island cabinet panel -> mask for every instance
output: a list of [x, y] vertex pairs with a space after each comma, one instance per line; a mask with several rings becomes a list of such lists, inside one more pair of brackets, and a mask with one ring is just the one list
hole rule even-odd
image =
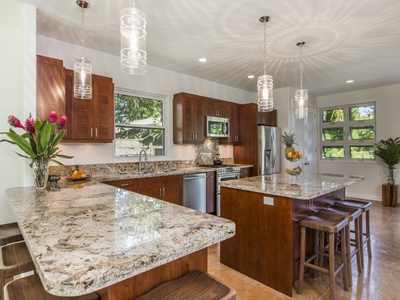
[[102, 290], [96, 292], [100, 297], [100, 299], [113, 300], [130, 299], [137, 297], [146, 293], [155, 287], [167, 281], [173, 280], [178, 278], [193, 270], [199, 270], [207, 272], [207, 249], [203, 249], [168, 263], [145, 272], [115, 284]]
[[173, 96], [173, 140], [175, 144], [194, 144], [203, 143], [205, 138], [205, 120], [203, 117], [203, 97], [198, 96], [185, 93], [180, 93]]
[[63, 66], [63, 61], [57, 59], [41, 56], [37, 55], [36, 98], [36, 116], [43, 120], [47, 120], [50, 112], [55, 111], [58, 115], [59, 118], [65, 114], [65, 69]]
[[111, 142], [114, 138], [114, 86], [112, 78], [105, 77], [96, 75], [92, 75], [93, 98], [89, 100], [78, 99], [73, 96], [73, 70], [66, 70], [66, 113], [69, 120], [68, 132], [64, 139], [65, 141], [74, 142], [103, 142], [101, 143]]
[[[236, 224], [236, 233], [234, 237], [221, 243], [220, 250], [220, 262], [266, 285], [292, 297], [292, 285], [298, 279], [300, 254], [300, 230], [299, 221], [304, 218], [328, 206], [344, 199], [344, 188], [309, 200], [296, 199], [259, 193], [243, 190], [228, 188], [221, 186], [221, 217], [231, 220]], [[311, 234], [306, 237], [306, 257], [311, 256], [313, 238]]]

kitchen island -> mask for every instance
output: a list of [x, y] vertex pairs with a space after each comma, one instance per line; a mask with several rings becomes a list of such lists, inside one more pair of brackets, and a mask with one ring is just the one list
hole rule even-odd
[[[302, 218], [344, 199], [345, 195], [345, 187], [355, 183], [363, 178], [359, 176], [322, 175], [318, 174], [300, 176], [297, 180], [284, 173], [253, 177], [236, 180], [221, 182], [221, 216], [236, 223], [236, 233], [234, 237], [226, 241], [221, 242], [220, 251], [220, 262], [266, 285], [287, 295], [292, 297], [292, 285], [298, 279], [300, 252], [300, 227], [298, 223]], [[311, 239], [308, 243], [308, 253], [312, 246]]]
[[74, 186], [55, 191], [38, 191], [33, 187], [9, 188], [6, 193], [16, 215], [18, 223], [45, 289], [52, 294], [60, 296], [76, 296], [96, 291], [102, 299], [128, 299], [141, 295], [162, 282], [176, 278], [194, 269], [207, 271], [207, 247], [229, 238], [235, 234], [235, 224], [231, 221], [139, 194], [92, 181], [91, 185]]

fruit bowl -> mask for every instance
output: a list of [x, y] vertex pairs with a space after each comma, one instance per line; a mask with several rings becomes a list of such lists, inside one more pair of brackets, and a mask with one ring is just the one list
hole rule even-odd
[[302, 158], [302, 154], [301, 151], [297, 150], [293, 151], [289, 151], [289, 152], [285, 154], [285, 158], [290, 161], [294, 162], [300, 160]]
[[297, 176], [301, 174], [302, 170], [300, 166], [297, 166], [293, 168], [286, 168], [285, 170], [287, 174], [288, 172], [288, 174], [293, 176]]
[[77, 171], [79, 170], [74, 170], [70, 177], [69, 178], [69, 179], [74, 181], [75, 180], [83, 180], [91, 177], [83, 171], [81, 170]]

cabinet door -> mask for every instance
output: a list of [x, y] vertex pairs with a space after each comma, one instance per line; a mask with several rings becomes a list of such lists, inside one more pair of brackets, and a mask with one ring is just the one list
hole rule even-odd
[[65, 114], [65, 71], [62, 60], [55, 59], [37, 55], [37, 67], [36, 71], [37, 75], [36, 80], [36, 116], [43, 120], [47, 120], [51, 111], [55, 111], [59, 118]]
[[271, 126], [277, 126], [277, 112], [278, 111], [274, 110], [270, 112], [258, 112], [257, 119], [259, 124]]
[[246, 167], [244, 168], [240, 168], [240, 178], [245, 178], [249, 177], [251, 173], [251, 169], [253, 168], [249, 167]]
[[93, 123], [93, 138], [97, 140], [108, 140], [111, 142], [114, 138], [114, 86], [113, 82], [111, 78], [101, 76], [93, 75], [92, 79], [93, 81], [93, 110], [94, 114]]
[[140, 188], [139, 193], [176, 204], [183, 205], [183, 175], [173, 175], [171, 176], [164, 176], [148, 178], [144, 178], [140, 179]]
[[203, 105], [203, 112], [204, 116], [228, 117], [229, 117], [229, 113], [227, 105], [228, 107], [229, 102], [215, 99], [211, 98], [204, 98]]
[[215, 205], [216, 193], [216, 172], [207, 172], [206, 179], [206, 211], [207, 213], [211, 213], [215, 212], [215, 208], [216, 204]]
[[220, 144], [239, 144], [241, 143], [240, 124], [240, 104], [232, 103], [227, 102], [226, 108], [227, 114], [228, 112], [229, 124], [230, 134], [228, 138], [220, 138], [219, 140]]
[[173, 137], [174, 143], [179, 144], [189, 144], [204, 143], [204, 132], [203, 107], [202, 97], [185, 93], [182, 93], [174, 95], [173, 106]]

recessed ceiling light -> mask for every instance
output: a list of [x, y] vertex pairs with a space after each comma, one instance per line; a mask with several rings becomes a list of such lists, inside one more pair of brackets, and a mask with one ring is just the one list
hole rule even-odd
[[200, 57], [199, 62], [207, 62], [207, 59], [205, 58], [201, 58]]
[[353, 80], [347, 80], [346, 83], [349, 83], [347, 84], [352, 83], [355, 81]]
[[251, 79], [255, 77], [254, 75], [248, 75], [248, 78]]

